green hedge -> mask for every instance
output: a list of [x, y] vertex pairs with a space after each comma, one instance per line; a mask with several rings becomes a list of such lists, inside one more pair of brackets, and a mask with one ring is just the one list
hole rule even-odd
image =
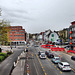
[[0, 62], [1, 62], [7, 57], [13, 53], [8, 51], [7, 53], [0, 53]]
[[0, 62], [4, 60], [6, 58], [4, 56], [0, 56]]
[[7, 55], [6, 53], [0, 53], [0, 56], [4, 56], [4, 58], [8, 56]]

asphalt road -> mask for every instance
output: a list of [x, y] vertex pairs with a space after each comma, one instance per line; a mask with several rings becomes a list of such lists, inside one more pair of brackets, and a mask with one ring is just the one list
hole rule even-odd
[[18, 47], [14, 52], [14, 53], [7, 58], [5, 58], [7, 59], [3, 61], [0, 65], [0, 75], [9, 75], [10, 72], [14, 62], [16, 61], [18, 57], [21, 53], [23, 50], [24, 52], [24, 47]]
[[70, 66], [71, 66], [72, 70], [71, 72], [64, 72], [60, 70], [57, 66], [57, 64], [54, 64], [51, 60], [51, 59], [46, 57], [46, 59], [40, 59], [38, 55], [37, 56], [39, 50], [40, 51], [44, 51], [44, 52], [48, 49], [44, 49], [40, 47], [31, 47], [30, 46], [28, 55], [29, 57], [28, 61], [29, 67], [29, 75], [75, 75], [75, 61], [71, 60], [71, 56], [62, 52], [52, 52], [56, 55], [54, 56], [59, 56], [60, 54], [61, 58], [61, 61], [69, 62]]

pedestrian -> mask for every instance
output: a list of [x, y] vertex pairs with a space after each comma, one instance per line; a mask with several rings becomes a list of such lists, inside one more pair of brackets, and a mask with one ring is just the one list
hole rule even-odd
[[12, 50], [12, 47], [11, 48]]

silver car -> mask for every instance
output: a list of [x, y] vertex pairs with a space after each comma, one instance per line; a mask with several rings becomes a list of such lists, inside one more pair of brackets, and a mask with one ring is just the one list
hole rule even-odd
[[46, 57], [45, 53], [41, 53], [39, 57], [42, 59], [46, 59]]
[[62, 63], [58, 63], [58, 67], [63, 71], [71, 71], [71, 68], [68, 62], [60, 62]]
[[52, 60], [52, 62], [56, 63], [60, 63], [61, 62], [60, 57], [54, 57]]

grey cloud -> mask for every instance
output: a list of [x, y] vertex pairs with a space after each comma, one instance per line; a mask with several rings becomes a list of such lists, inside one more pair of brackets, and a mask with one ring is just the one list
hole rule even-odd
[[[2, 8], [2, 17], [8, 19], [12, 24], [16, 25], [20, 24], [21, 25], [23, 24], [27, 31], [27, 32], [31, 32], [32, 33], [44, 31], [48, 29], [55, 30], [60, 30], [66, 27], [69, 27], [70, 26], [70, 22], [74, 21], [75, 19], [75, 9], [74, 11], [75, 7], [75, 0], [15, 0], [15, 1], [13, 0], [9, 1], [11, 0], [7, 0], [7, 2], [6, 3], [5, 5], [3, 4], [0, 3], [0, 7]], [[6, 5], [7, 4], [8, 4], [10, 5]]]

